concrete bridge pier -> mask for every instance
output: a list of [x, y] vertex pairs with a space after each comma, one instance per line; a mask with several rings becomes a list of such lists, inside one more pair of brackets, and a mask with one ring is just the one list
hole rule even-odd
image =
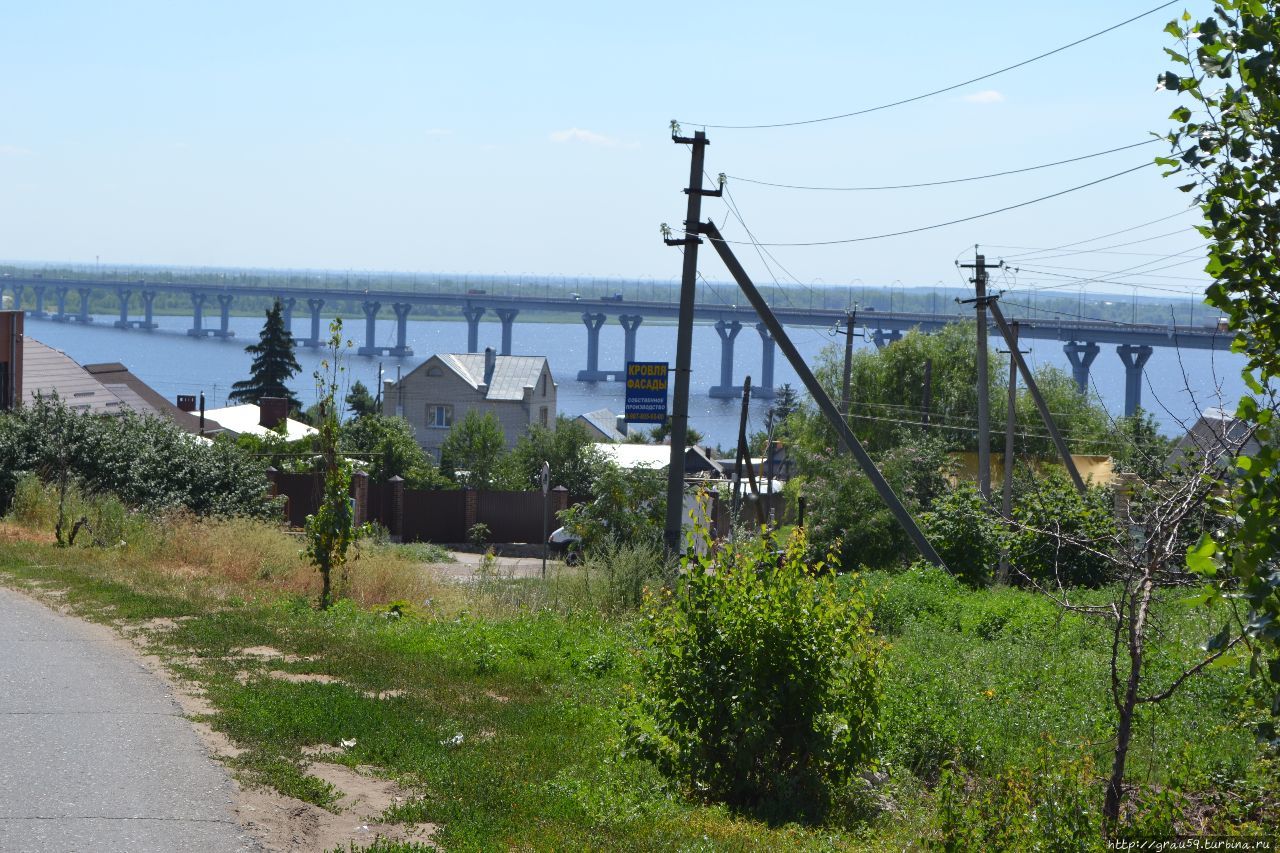
[[712, 387], [708, 394], [714, 398], [733, 398], [741, 396], [742, 388], [733, 384], [733, 360], [734, 342], [737, 335], [741, 330], [742, 324], [736, 320], [730, 321], [718, 320], [714, 327], [721, 341], [721, 357], [720, 384]]
[[578, 381], [594, 382], [609, 379], [609, 373], [599, 370], [599, 332], [606, 319], [605, 313], [582, 313], [582, 320], [587, 330], [588, 339], [587, 358], [587, 368], [578, 372], [577, 377]]
[[93, 322], [93, 318], [90, 314], [90, 298], [92, 289], [87, 287], [82, 287], [77, 289], [80, 297], [79, 313], [77, 317], [77, 321], [83, 324], [88, 324]]
[[760, 387], [751, 389], [754, 397], [765, 399], [772, 399], [776, 396], [774, 386], [774, 370], [776, 346], [776, 342], [764, 323], [758, 323], [756, 327], [762, 341], [762, 363]]
[[512, 355], [512, 335], [514, 319], [519, 313], [518, 309], [506, 308], [508, 309], [494, 309], [501, 323], [501, 343], [500, 354], [505, 355]]
[[157, 324], [153, 322], [153, 305], [156, 295], [156, 291], [151, 291], [143, 290], [140, 294], [144, 310], [144, 320], [138, 324], [138, 328], [145, 330], [152, 330], [157, 328]]
[[310, 311], [310, 337], [302, 341], [302, 345], [312, 348], [319, 348], [322, 344], [320, 325], [321, 317], [320, 312], [324, 305], [324, 300], [319, 298], [311, 298], [307, 300], [307, 305]]
[[275, 301], [280, 303], [282, 311], [282, 319], [286, 331], [292, 332], [292, 320], [293, 310], [296, 303], [296, 298], [290, 297], [276, 296]]
[[45, 310], [44, 303], [45, 285], [37, 285], [32, 287], [35, 294], [35, 309], [28, 315], [34, 318], [43, 319], [49, 316]]
[[486, 309], [483, 307], [469, 305], [464, 307], [463, 313], [468, 325], [468, 353], [475, 353], [479, 352], [478, 340], [479, 328], [478, 330], [479, 322]]
[[191, 328], [187, 330], [187, 335], [195, 337], [202, 337], [206, 335], [209, 330], [203, 329], [203, 309], [207, 296], [202, 293], [192, 293], [191, 295], [193, 310], [193, 324]]
[[229, 320], [230, 308], [234, 301], [234, 294], [220, 294], [216, 296], [220, 307], [220, 328], [212, 333], [214, 336], [226, 339], [234, 336], [235, 332], [229, 328]]
[[129, 304], [131, 297], [131, 291], [123, 287], [118, 287], [117, 293], [119, 304], [119, 319], [112, 324], [115, 328], [128, 329], [133, 326], [128, 317], [129, 311]]
[[623, 371], [613, 377], [618, 381], [625, 381], [626, 375], [626, 364], [636, 360], [636, 342], [637, 330], [644, 319], [642, 315], [622, 314], [617, 318], [624, 331], [624, 362]]
[[396, 317], [396, 345], [389, 351], [389, 355], [396, 357], [408, 357], [413, 355], [413, 349], [407, 345], [407, 320], [412, 308], [411, 303], [394, 303], [392, 307]]
[[66, 312], [66, 301], [69, 290], [68, 287], [63, 286], [55, 288], [55, 298], [57, 305], [57, 311], [49, 318], [56, 322], [66, 322], [70, 319]]
[[376, 345], [376, 319], [381, 307], [379, 302], [371, 300], [362, 301], [361, 307], [365, 315], [365, 344], [357, 349], [357, 354], [364, 356], [376, 356], [381, 354], [384, 349]]
[[1140, 345], [1122, 344], [1117, 347], [1117, 352], [1125, 366], [1126, 378], [1125, 417], [1132, 417], [1141, 405], [1141, 390], [1144, 366], [1154, 350], [1150, 345]]
[[873, 335], [873, 342], [878, 350], [882, 349], [886, 346], [901, 339], [903, 335], [900, 330], [890, 330], [876, 329]]
[[1072, 341], [1064, 345], [1063, 349], [1071, 364], [1073, 378], [1081, 394], [1087, 393], [1089, 383], [1090, 369], [1092, 363], [1100, 351], [1100, 347], [1096, 343], [1088, 342], [1083, 343]]
[[12, 292], [12, 310], [21, 310], [22, 301], [25, 289], [24, 285], [15, 283], [11, 286]]

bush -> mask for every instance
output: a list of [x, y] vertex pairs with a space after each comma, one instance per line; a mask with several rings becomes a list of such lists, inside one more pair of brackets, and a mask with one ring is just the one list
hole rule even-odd
[[1049, 476], [1024, 481], [1014, 508], [1014, 528], [1008, 538], [1010, 563], [1014, 575], [1053, 584], [1096, 587], [1106, 582], [1111, 564], [1104, 555], [1118, 540], [1119, 530], [1110, 493], [1106, 489], [1090, 486], [1082, 496], [1072, 485], [1065, 474], [1055, 469]]
[[586, 553], [581, 571], [584, 577], [594, 587], [593, 596], [602, 610], [609, 612], [635, 611], [642, 605], [646, 588], [668, 585], [673, 579], [668, 572], [668, 564], [659, 548], [653, 544], [644, 542], [629, 544], [609, 541]]
[[926, 535], [953, 574], [971, 587], [985, 586], [992, 580], [994, 567], [999, 560], [1000, 534], [999, 522], [978, 490], [970, 484], [960, 484], [944, 493], [935, 503], [932, 509], [921, 516], [921, 525]]
[[627, 717], [627, 738], [634, 751], [653, 760], [664, 773], [688, 786], [689, 791], [771, 819], [819, 820], [855, 770], [871, 761], [878, 705], [880, 644], [874, 639], [868, 611], [858, 591], [805, 562], [806, 544], [802, 535], [794, 535], [781, 555], [773, 553], [768, 538], [730, 545], [717, 556], [688, 560], [675, 592], [649, 597], [643, 614], [649, 653], [643, 665], [643, 682]]

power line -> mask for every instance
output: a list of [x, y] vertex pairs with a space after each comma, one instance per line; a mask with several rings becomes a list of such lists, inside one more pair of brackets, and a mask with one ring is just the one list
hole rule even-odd
[[690, 121], [680, 121], [679, 123], [709, 129], [769, 129], [810, 125], [863, 115], [919, 101], [982, 81], [1033, 63], [1094, 39], [1174, 5], [1178, 0], [1172, 0], [1099, 31], [1025, 60], [961, 82], [914, 96], [883, 104], [850, 112], [817, 118], [795, 121], [748, 125], [721, 125]]
[[[961, 218], [931, 225], [898, 231], [852, 238], [821, 241], [791, 242], [759, 242], [759, 246], [776, 247], [788, 246], [803, 247], [848, 244], [908, 235], [972, 221], [1000, 213], [1025, 207], [1106, 182], [1151, 166], [1150, 162], [1083, 184], [1023, 202]], [[731, 245], [753, 245], [744, 241], [722, 240]]]
[[[1189, 227], [1162, 233], [1151, 237], [1104, 246], [1096, 249], [1081, 249], [1053, 254], [1039, 254], [1034, 257], [1025, 257], [1025, 253], [1016, 257], [1023, 257], [1029, 262], [1091, 254], [1132, 256], [1137, 257], [1165, 257], [1168, 253], [1152, 252], [1118, 252], [1110, 250], [1154, 241], [1185, 233], [1193, 227]], [[1031, 249], [1031, 247], [1015, 246], [1002, 246], [995, 244], [983, 244], [996, 248]], [[1038, 251], [1053, 252], [1052, 248], [1028, 252], [1033, 255]]]
[[[1188, 207], [1183, 210], [1173, 214], [1126, 228], [1085, 239], [1048, 248], [1033, 248], [1024, 254], [1039, 254], [1045, 252], [1050, 252], [1073, 247], [1130, 232], [1181, 216], [1197, 208]], [[992, 245], [996, 248], [1027, 248], [1025, 247]], [[1007, 259], [1022, 257], [1016, 254], [1003, 256]]]
[[799, 190], [844, 192], [894, 190], [934, 187], [982, 180], [1004, 176], [1019, 174], [1081, 161], [1149, 144], [1160, 140], [1152, 138], [1144, 141], [1078, 157], [1022, 168], [975, 176], [927, 182], [892, 185], [835, 187], [831, 186], [812, 186], [777, 183], [731, 175], [726, 176], [733, 180], [769, 187]]

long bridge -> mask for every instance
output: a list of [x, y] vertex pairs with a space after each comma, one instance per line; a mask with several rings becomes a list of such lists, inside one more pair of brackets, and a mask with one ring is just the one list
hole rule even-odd
[[[188, 295], [191, 301], [192, 323], [187, 335], [231, 338], [230, 313], [237, 297], [276, 298], [281, 302], [287, 327], [292, 328], [294, 308], [302, 303], [309, 313], [309, 334], [299, 341], [310, 348], [323, 346], [321, 315], [327, 301], [358, 304], [365, 317], [365, 342], [356, 352], [363, 356], [410, 357], [414, 353], [407, 343], [407, 321], [416, 307], [456, 307], [468, 323], [468, 352], [479, 351], [479, 322], [491, 310], [501, 324], [501, 354], [511, 354], [514, 322], [521, 312], [580, 313], [587, 337], [586, 366], [576, 374], [579, 381], [622, 381], [626, 367], [600, 368], [599, 341], [601, 329], [612, 315], [623, 329], [625, 361], [635, 361], [637, 328], [648, 318], [677, 318], [679, 311], [676, 301], [624, 300], [621, 294], [589, 299], [570, 292], [564, 295], [494, 294], [478, 291], [455, 293], [438, 289], [424, 290], [311, 287], [282, 282], [265, 286], [227, 284], [47, 278], [40, 274], [0, 278], [0, 304], [7, 289], [17, 309], [28, 303], [27, 316], [61, 322], [91, 324], [90, 301], [96, 291], [116, 296], [120, 315], [112, 324], [119, 329], [154, 330], [153, 303], [158, 294]], [[1157, 347], [1228, 350], [1235, 335], [1216, 326], [1137, 324], [1070, 318], [1019, 317], [1019, 339], [1061, 341], [1081, 393], [1087, 390], [1091, 366], [1104, 344], [1114, 345], [1126, 371], [1126, 414], [1131, 415], [1140, 405], [1143, 368]], [[733, 382], [735, 339], [747, 325], [754, 325], [761, 339], [762, 367], [757, 396], [773, 397], [775, 342], [749, 305], [705, 300], [696, 306], [695, 320], [712, 325], [721, 342], [720, 382], [709, 390], [712, 397], [740, 397], [742, 384]], [[915, 328], [929, 332], [972, 317], [973, 313], [912, 312], [863, 309], [857, 317], [867, 336], [878, 348], [900, 339], [905, 331]], [[845, 309], [776, 306], [774, 312], [785, 325], [827, 327], [847, 319]], [[390, 306], [396, 319], [396, 344], [390, 347], [376, 343], [375, 323], [384, 306]], [[218, 326], [205, 326], [205, 308], [218, 306]], [[129, 315], [135, 302], [141, 308], [141, 319]]]

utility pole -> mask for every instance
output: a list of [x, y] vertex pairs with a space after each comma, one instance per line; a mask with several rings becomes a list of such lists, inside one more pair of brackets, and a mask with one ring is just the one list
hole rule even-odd
[[[1011, 351], [1009, 368], [1005, 441], [1003, 466], [1002, 516], [1007, 524], [1012, 521], [1012, 494], [1017, 392], [1017, 361]], [[1002, 549], [996, 580], [998, 584], [1007, 583], [1009, 568], [1007, 551]], [[1018, 322], [1015, 320], [1010, 323], [1013, 350], [1018, 347]]]
[[672, 404], [671, 443], [664, 536], [665, 549], [668, 555], [679, 554], [682, 526], [686, 442], [688, 427], [688, 404], [690, 381], [692, 340], [697, 278], [697, 248], [701, 241], [698, 235], [702, 196], [722, 196], [723, 189], [716, 191], [705, 190], [702, 186], [706, 145], [710, 145], [704, 131], [696, 131], [692, 137], [679, 136], [679, 125], [672, 121], [672, 139], [675, 144], [691, 145], [691, 162], [688, 186], [684, 191], [688, 196], [684, 234], [675, 240], [667, 236], [670, 230], [663, 226], [664, 242], [668, 245], [681, 246], [684, 255], [679, 307], [674, 391]]
[[735, 463], [732, 502], [732, 523], [736, 526], [741, 504], [741, 492], [744, 457], [749, 455], [746, 432], [750, 397], [751, 379], [748, 375], [744, 380], [737, 449]]
[[989, 405], [988, 342], [986, 292], [988, 271], [984, 254], [975, 254], [975, 263], [958, 265], [964, 269], [973, 269], [975, 273], [971, 281], [975, 284], [976, 297], [974, 301], [977, 325], [976, 371], [977, 375], [978, 461], [979, 489], [985, 499], [991, 501]]
[[857, 303], [845, 314], [845, 339], [842, 381], [841, 415], [848, 421], [851, 404], [851, 363], [853, 347], [854, 324], [856, 319]]

